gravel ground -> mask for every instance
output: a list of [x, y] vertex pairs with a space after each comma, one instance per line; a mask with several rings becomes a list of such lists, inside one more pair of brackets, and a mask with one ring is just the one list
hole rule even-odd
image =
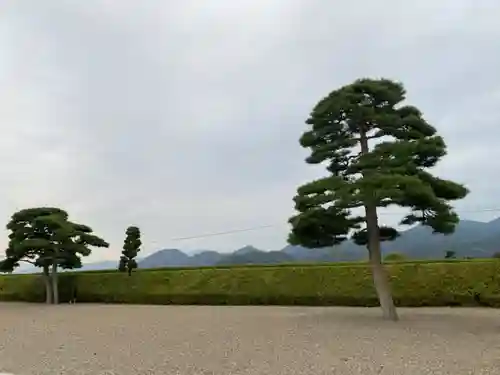
[[11, 303], [0, 304], [0, 370], [18, 375], [47, 374], [75, 374], [97, 375], [102, 374], [213, 375], [270, 375], [395, 374], [399, 375], [452, 374], [500, 374], [500, 310], [486, 309], [400, 309], [401, 321], [397, 323], [381, 321], [379, 309], [355, 308], [150, 306], [116, 305], [69, 305], [51, 306]]

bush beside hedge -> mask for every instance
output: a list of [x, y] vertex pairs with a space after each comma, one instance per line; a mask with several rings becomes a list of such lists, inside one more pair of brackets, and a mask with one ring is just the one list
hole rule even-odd
[[[321, 265], [309, 266], [240, 267], [150, 270], [135, 273], [130, 277], [125, 273], [111, 272], [65, 273], [60, 275], [61, 302], [69, 301], [73, 283], [78, 287], [78, 302], [157, 304], [278, 305], [324, 305], [369, 306], [377, 305], [377, 298], [373, 287], [370, 269], [364, 263], [342, 267]], [[395, 302], [400, 306], [475, 306], [479, 305], [500, 307], [500, 261], [489, 260], [477, 261], [462, 262], [412, 263], [394, 263], [386, 266], [390, 274]], [[10, 300], [40, 302], [44, 301], [44, 285], [39, 275], [9, 275], [0, 278], [0, 300]]]

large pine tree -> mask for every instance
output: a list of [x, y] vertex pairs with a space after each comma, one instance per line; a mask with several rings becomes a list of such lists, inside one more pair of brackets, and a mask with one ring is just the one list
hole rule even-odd
[[[400, 220], [402, 225], [420, 224], [429, 226], [436, 232], [447, 234], [452, 233], [459, 219], [448, 202], [464, 198], [469, 191], [462, 185], [433, 176], [426, 170], [436, 165], [446, 153], [446, 146], [443, 138], [436, 134], [436, 129], [427, 123], [418, 109], [401, 103], [406, 100], [406, 92], [402, 84], [386, 79], [359, 79], [353, 83], [332, 92], [316, 105], [306, 123], [310, 127], [299, 140], [302, 146], [312, 151], [306, 162], [310, 164], [325, 163], [329, 176], [298, 187], [298, 195], [294, 199], [298, 214], [290, 219], [292, 227], [288, 242], [312, 248], [324, 247], [339, 244], [351, 235], [356, 243], [367, 245], [376, 290], [380, 301], [384, 318], [394, 320], [398, 318], [386, 272], [382, 265], [380, 241], [396, 239], [398, 232], [393, 228], [380, 226], [376, 208], [396, 205], [408, 208], [409, 213]], [[355, 215], [352, 210], [360, 207], [364, 209], [364, 214]]]

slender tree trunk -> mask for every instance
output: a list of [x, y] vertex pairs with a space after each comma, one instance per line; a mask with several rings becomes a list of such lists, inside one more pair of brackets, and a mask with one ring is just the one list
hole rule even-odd
[[49, 267], [48, 265], [43, 267], [43, 276], [42, 276], [44, 281], [46, 293], [46, 304], [52, 304], [53, 300], [53, 294], [50, 276], [49, 271]]
[[131, 276], [132, 272], [132, 268], [128, 268], [128, 275]]
[[368, 237], [368, 247], [370, 262], [375, 288], [378, 296], [384, 319], [396, 321], [399, 319], [396, 308], [393, 301], [391, 289], [387, 273], [382, 263], [378, 222], [376, 207], [365, 206]]
[[52, 265], [52, 283], [53, 299], [53, 303], [55, 304], [59, 304], [59, 293], [58, 286], [57, 259], [55, 259]]
[[[368, 238], [368, 247], [370, 263], [375, 287], [383, 314], [384, 319], [398, 321], [398, 315], [394, 303], [387, 273], [382, 263], [377, 209], [375, 199], [370, 199], [365, 202], [366, 223]], [[368, 141], [366, 133], [361, 128], [360, 135], [361, 154], [367, 154], [369, 151]]]

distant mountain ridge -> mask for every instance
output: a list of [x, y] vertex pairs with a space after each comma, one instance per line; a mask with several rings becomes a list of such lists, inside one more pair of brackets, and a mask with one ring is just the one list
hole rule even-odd
[[[189, 255], [178, 249], [162, 249], [138, 261], [141, 268], [178, 267], [192, 267], [222, 265], [251, 264], [272, 264], [302, 262], [321, 262], [354, 261], [367, 259], [368, 254], [366, 248], [355, 245], [352, 241], [346, 241], [335, 248], [309, 249], [298, 246], [289, 245], [280, 250], [270, 251], [264, 251], [248, 245], [231, 253], [221, 253], [209, 250], [205, 250]], [[500, 251], [500, 218], [487, 222], [482, 222], [463, 220], [458, 224], [454, 234], [447, 236], [433, 233], [429, 227], [417, 226], [403, 232], [395, 241], [382, 243], [382, 250], [384, 254], [397, 252], [411, 259], [436, 259], [443, 258], [446, 251], [454, 251], [458, 257], [487, 258]], [[113, 269], [117, 267], [117, 262], [108, 261], [84, 264], [83, 270], [96, 270]], [[19, 273], [33, 272], [33, 268], [24, 267]]]
[[[170, 267], [205, 266], [232, 264], [271, 264], [297, 262], [321, 262], [354, 261], [367, 259], [368, 254], [366, 248], [355, 245], [352, 241], [346, 241], [335, 248], [309, 249], [299, 246], [289, 245], [278, 251], [263, 251], [249, 245], [230, 253], [220, 253], [213, 251], [203, 251], [191, 256], [177, 249], [164, 249], [153, 254], [139, 262], [139, 266], [143, 268]], [[417, 226], [402, 232], [400, 237], [391, 242], [382, 243], [382, 252], [385, 254], [397, 252], [411, 259], [436, 259], [443, 258], [446, 251], [454, 251], [457, 257], [487, 258], [500, 251], [500, 218], [487, 222], [482, 222], [463, 220], [458, 224], [455, 233], [447, 236], [439, 234], [433, 234], [430, 228], [422, 226]]]

